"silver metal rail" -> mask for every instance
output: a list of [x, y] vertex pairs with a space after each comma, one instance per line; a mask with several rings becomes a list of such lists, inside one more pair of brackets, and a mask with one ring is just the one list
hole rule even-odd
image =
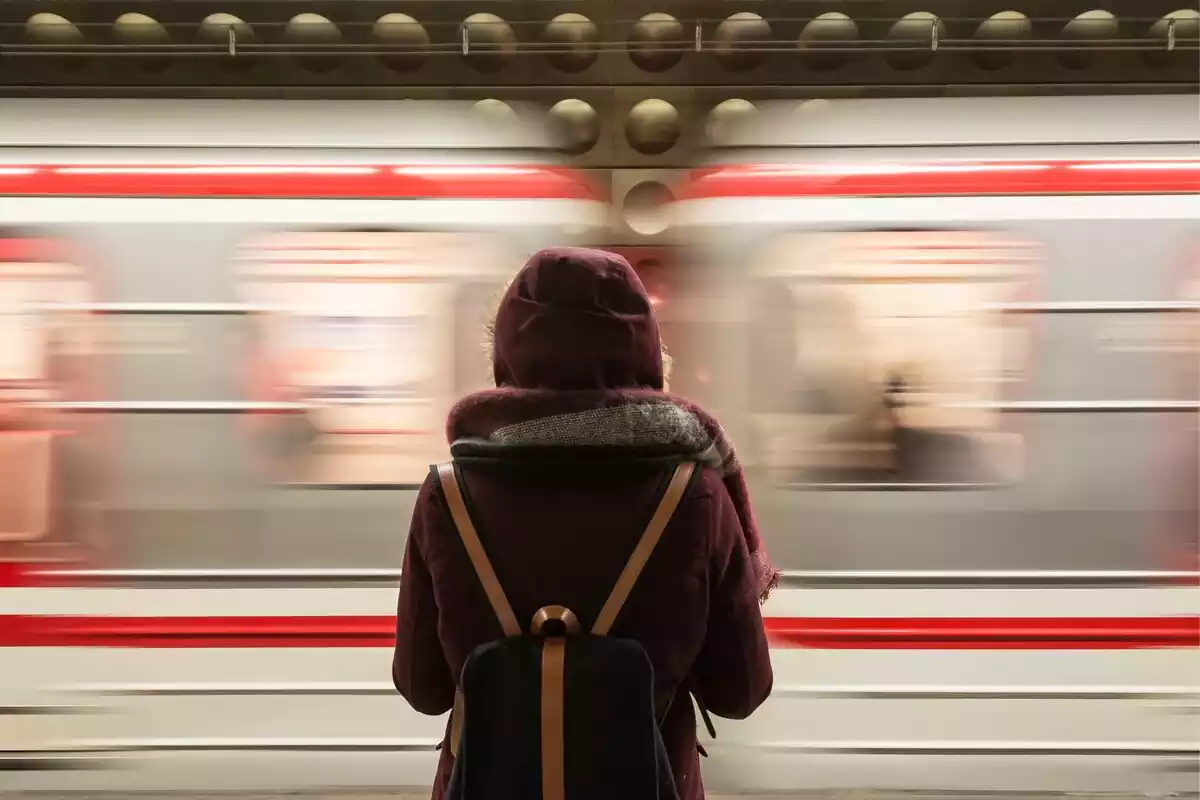
[[1183, 313], [1200, 311], [1200, 301], [1059, 301], [1039, 302], [1035, 301], [986, 304], [984, 309], [1009, 313], [1026, 314], [1131, 314], [1154, 313]]
[[[147, 302], [108, 303], [38, 304], [30, 307], [34, 311], [87, 313], [116, 316], [135, 315], [224, 316], [238, 316], [285, 310], [278, 306], [237, 302], [229, 303]], [[1043, 301], [990, 303], [983, 306], [984, 310], [1024, 314], [1130, 314], [1153, 313], [1183, 313], [1200, 311], [1200, 301]]]
[[[784, 587], [829, 586], [859, 587], [868, 586], [945, 587], [968, 586], [1060, 588], [1087, 586], [1128, 587], [1132, 588], [1168, 584], [1200, 585], [1200, 571], [1190, 570], [792, 570], [782, 572], [781, 583]], [[85, 583], [229, 582], [296, 583], [374, 583], [395, 584], [401, 577], [401, 568], [351, 568], [221, 568], [42, 569], [37, 574], [48, 578]]]
[[49, 569], [38, 571], [39, 575], [56, 579], [86, 582], [239, 582], [243, 581], [262, 582], [373, 582], [396, 583], [402, 574], [400, 568], [314, 568], [242, 569], [163, 569], [152, 568], [148, 569]]
[[986, 491], [1012, 488], [1020, 484], [1014, 483], [988, 482], [879, 482], [875, 483], [865, 482], [795, 482], [783, 484], [780, 488], [791, 491], [874, 491], [919, 492], [974, 491]]
[[33, 408], [81, 413], [154, 414], [158, 415], [175, 414], [223, 414], [300, 412], [310, 409], [312, 405], [304, 403], [237, 401], [76, 401], [72, 402], [42, 402], [28, 404]]
[[1022, 741], [971, 742], [949, 741], [908, 742], [904, 741], [799, 741], [793, 742], [715, 743], [707, 746], [712, 750], [775, 752], [797, 754], [981, 756], [1121, 757], [1160, 758], [1200, 758], [1200, 745], [1168, 744], [1153, 742], [1040, 742]]
[[994, 411], [1003, 413], [1172, 413], [1200, 411], [1200, 400], [1152, 400], [1044, 400], [958, 403], [946, 406], [952, 408]]
[[781, 584], [788, 587], [823, 586], [863, 587], [868, 586], [948, 587], [963, 586], [1061, 588], [1090, 586], [1117, 587], [1140, 587], [1167, 584], [1187, 584], [1200, 586], [1200, 571], [1188, 570], [798, 570], [782, 572]]
[[[314, 402], [197, 401], [94, 401], [38, 402], [27, 404], [34, 408], [81, 413], [166, 414], [221, 414], [298, 412], [328, 406], [394, 405], [405, 401], [386, 398], [347, 398]], [[1200, 400], [1046, 400], [950, 403], [946, 408], [993, 411], [1004, 413], [1172, 413], [1200, 411]], [[973, 483], [938, 483], [934, 484], [911, 484], [917, 486], [971, 488], [994, 488], [997, 484]], [[894, 484], [901, 487], [909, 484]]]
[[51, 313], [87, 313], [108, 316], [148, 315], [153, 316], [169, 315], [188, 316], [238, 316], [269, 312], [278, 309], [273, 306], [244, 303], [200, 303], [178, 302], [144, 302], [142, 303], [107, 303], [43, 304], [32, 306], [32, 310]]
[[[860, 700], [1089, 700], [1164, 701], [1184, 703], [1192, 707], [1189, 701], [1200, 700], [1200, 686], [1069, 686], [921, 685], [798, 685], [777, 687], [771, 695], [776, 698]], [[298, 696], [398, 696], [391, 683], [379, 682], [215, 683], [78, 684], [55, 689], [62, 694], [113, 697]]]
[[154, 414], [159, 415], [190, 414], [197, 415], [259, 413], [289, 413], [329, 407], [362, 406], [393, 406], [419, 402], [403, 398], [362, 397], [355, 398], [320, 399], [307, 402], [210, 401], [96, 401], [34, 402], [27, 405], [33, 408], [80, 413]]
[[185, 683], [75, 684], [54, 689], [61, 694], [112, 697], [168, 697], [201, 696], [398, 696], [393, 684], [381, 682], [313, 682], [217, 683]]
[[[984, 756], [1057, 756], [1171, 758], [1195, 758], [1200, 755], [1200, 745], [1145, 742], [928, 741], [849, 740], [832, 741], [718, 742], [709, 745], [712, 749], [739, 752], [753, 751], [798, 754]], [[245, 738], [158, 737], [137, 739], [85, 740], [65, 743], [55, 750], [41, 749], [40, 753], [57, 756], [114, 753], [169, 752], [435, 752], [440, 744], [436, 739], [386, 738]]]
[[435, 752], [440, 742], [436, 739], [376, 738], [249, 738], [154, 737], [137, 739], [85, 740], [65, 743], [59, 752], [64, 753], [197, 752], [310, 752], [314, 751], [337, 752]]
[[1200, 699], [1200, 686], [1069, 686], [908, 685], [811, 685], [779, 687], [772, 692], [773, 697], [821, 699], [920, 700], [1093, 700], [1180, 701]]

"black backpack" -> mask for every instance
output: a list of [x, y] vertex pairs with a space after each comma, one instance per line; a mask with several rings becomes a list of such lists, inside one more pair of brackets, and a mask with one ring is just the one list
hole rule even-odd
[[678, 463], [650, 521], [589, 632], [583, 632], [573, 611], [561, 606], [546, 606], [537, 611], [527, 628], [518, 622], [487, 556], [469, 514], [454, 463], [437, 467], [441, 488], [461, 540], [506, 637], [478, 646], [465, 661], [452, 714], [450, 745], [456, 759], [446, 792], [446, 800], [677, 800], [678, 794], [655, 712], [653, 667], [643, 647], [637, 641], [606, 636], [688, 487], [695, 469], [694, 462]]

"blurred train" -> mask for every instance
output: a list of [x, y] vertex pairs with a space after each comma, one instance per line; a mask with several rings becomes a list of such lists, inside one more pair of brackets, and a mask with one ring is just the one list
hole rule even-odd
[[[1194, 97], [1125, 97], [816, 102], [767, 110], [676, 191], [674, 268], [648, 276], [675, 362], [671, 388], [710, 404], [732, 431], [755, 484], [763, 530], [786, 579], [765, 609], [775, 650], [776, 692], [753, 720], [720, 724], [704, 769], [711, 790], [866, 789], [1185, 792], [1194, 789], [1200, 753], [1193, 716], [1200, 705], [1200, 506], [1200, 130]], [[445, 723], [411, 713], [387, 683], [396, 581], [415, 485], [444, 451], [440, 423], [452, 399], [487, 382], [482, 329], [491, 299], [528, 252], [550, 242], [603, 243], [609, 208], [583, 178], [555, 166], [528, 131], [480, 127], [458, 111], [369, 104], [33, 101], [6, 106], [0, 137], [1, 456], [14, 480], [1, 490], [0, 642], [12, 681], [3, 688], [5, 783], [16, 788], [201, 790], [425, 785]]]

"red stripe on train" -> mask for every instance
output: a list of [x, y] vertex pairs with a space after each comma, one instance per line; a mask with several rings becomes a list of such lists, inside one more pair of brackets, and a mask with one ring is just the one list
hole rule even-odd
[[852, 163], [735, 165], [695, 171], [679, 194], [680, 200], [766, 197], [843, 196], [957, 196], [1176, 193], [1200, 193], [1200, 159], [1173, 159], [1169, 160], [1015, 161], [951, 161], [920, 163]]
[[304, 166], [218, 165], [158, 165], [136, 166], [70, 165], [0, 165], [0, 195], [93, 197], [233, 197], [343, 199], [554, 199], [597, 200], [604, 196], [582, 174], [563, 169], [528, 166], [423, 166], [321, 165]]
[[[1114, 618], [769, 618], [766, 622], [771, 643], [777, 648], [860, 649], [1101, 649], [1200, 647], [1200, 617]], [[96, 617], [14, 616], [0, 616], [0, 646], [18, 647], [248, 648], [307, 647], [391, 647], [394, 643], [394, 617], [387, 616], [269, 617]]]

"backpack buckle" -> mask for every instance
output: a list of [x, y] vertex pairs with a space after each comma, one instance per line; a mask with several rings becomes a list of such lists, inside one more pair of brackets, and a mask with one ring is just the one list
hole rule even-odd
[[568, 608], [558, 605], [544, 606], [536, 612], [531, 623], [531, 634], [547, 636], [560, 636], [578, 634], [581, 630], [580, 624], [575, 614]]

